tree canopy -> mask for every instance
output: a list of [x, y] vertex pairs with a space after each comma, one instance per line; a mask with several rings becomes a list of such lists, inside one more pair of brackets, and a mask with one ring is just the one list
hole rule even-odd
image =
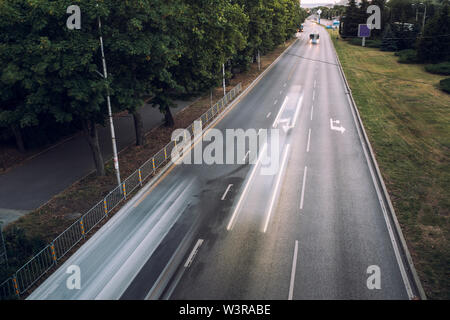
[[[103, 164], [97, 138], [97, 125], [104, 125], [108, 116], [106, 101], [107, 92], [111, 95], [113, 112], [126, 110], [135, 117], [137, 144], [143, 144], [142, 120], [137, 110], [147, 98], [165, 114], [167, 125], [174, 125], [169, 107], [174, 97], [180, 94], [197, 94], [219, 84], [222, 64], [226, 64], [231, 71], [234, 65], [244, 69], [248, 67], [258, 50], [264, 53], [291, 37], [306, 16], [296, 0], [138, 0], [133, 1], [111, 0], [79, 0], [74, 3], [70, 0], [1, 0], [0, 8], [0, 126], [10, 131], [14, 136], [20, 149], [24, 149], [27, 144], [20, 133], [26, 128], [39, 128], [44, 122], [53, 126], [74, 126], [84, 130], [92, 150], [98, 173], [104, 174]], [[66, 27], [67, 9], [73, 3], [81, 8], [81, 29], [70, 30]], [[103, 70], [99, 42], [99, 18], [102, 22], [102, 34], [109, 76], [107, 80], [102, 77]]]

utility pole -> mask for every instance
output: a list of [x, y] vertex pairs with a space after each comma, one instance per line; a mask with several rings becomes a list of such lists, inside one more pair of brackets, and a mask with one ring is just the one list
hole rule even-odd
[[226, 91], [225, 76], [225, 64], [223, 64], [223, 84], [224, 96], [226, 96]]
[[425, 22], [426, 16], [426, 5], [425, 3], [421, 3], [424, 4], [425, 7], [424, 12], [422, 27], [422, 35], [424, 35]]
[[2, 232], [2, 223], [0, 223], [0, 265], [3, 261], [2, 261], [3, 259], [5, 263], [7, 267], [9, 267], [8, 262], [7, 254], [6, 249], [6, 247]]
[[[107, 83], [107, 102], [109, 119], [111, 135], [112, 139], [112, 146], [113, 152], [114, 166], [116, 174], [117, 182], [120, 189], [121, 184], [120, 171], [119, 166], [117, 149], [116, 142], [114, 125], [113, 121], [111, 104], [109, 90], [109, 86]], [[99, 16], [98, 18], [98, 22], [100, 37], [100, 42], [102, 59], [103, 71], [103, 77], [106, 83], [108, 77], [105, 57], [104, 52], [103, 42], [101, 28], [101, 21]]]
[[260, 72], [261, 68], [260, 53], [260, 52], [258, 49], [258, 69]]

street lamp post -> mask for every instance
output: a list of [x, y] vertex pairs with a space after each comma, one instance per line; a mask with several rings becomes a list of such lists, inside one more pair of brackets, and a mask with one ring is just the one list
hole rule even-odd
[[[118, 156], [116, 143], [115, 130], [113, 121], [111, 104], [109, 90], [109, 86], [107, 86], [107, 102], [109, 121], [112, 140], [113, 158], [116, 175], [118, 186], [121, 186], [120, 170], [119, 167]], [[103, 78], [107, 81], [108, 76], [106, 64], [106, 59], [105, 59], [103, 42], [101, 28], [101, 20], [98, 16], [98, 22], [100, 37], [99, 37], [101, 49], [102, 62], [103, 68]]]
[[223, 86], [224, 96], [226, 96], [226, 90], [225, 75], [225, 65], [224, 63], [222, 67], [223, 75]]
[[421, 29], [422, 35], [424, 32], [426, 17], [427, 8], [425, 3], [415, 3], [411, 5], [416, 8], [416, 22], [418, 22], [418, 6], [420, 5], [424, 5], [424, 13], [422, 23], [422, 31]]
[[424, 5], [425, 9], [424, 8], [424, 13], [422, 27], [422, 36], [424, 33], [425, 24], [426, 14], [426, 8], [427, 10], [426, 4], [422, 3], [420, 3]]

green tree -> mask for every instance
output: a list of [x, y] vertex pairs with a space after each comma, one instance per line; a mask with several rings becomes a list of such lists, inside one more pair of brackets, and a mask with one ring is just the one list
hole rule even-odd
[[360, 12], [356, 4], [355, 0], [350, 0], [348, 5], [346, 9], [345, 16], [343, 19], [343, 26], [342, 30], [340, 30], [342, 36], [345, 37], [352, 37], [357, 36], [358, 30], [358, 25], [360, 22]]
[[418, 57], [421, 62], [438, 62], [448, 60], [450, 59], [450, 23], [449, 6], [448, 4], [444, 4], [439, 13], [429, 20], [425, 27], [423, 36], [419, 38], [418, 47]]
[[[144, 0], [140, 1], [112, 1], [104, 2], [108, 9], [104, 19], [104, 40], [108, 63], [108, 67], [112, 75], [113, 102], [122, 109], [126, 109], [134, 118], [137, 145], [144, 145], [143, 119], [139, 111], [146, 97], [151, 97], [154, 106], [158, 105], [156, 101], [164, 101], [170, 91], [179, 88], [170, 71], [173, 66], [177, 65], [180, 57], [183, 52], [183, 47], [181, 43], [181, 34], [183, 30], [182, 16], [187, 7], [178, 0]], [[168, 114], [166, 105], [160, 106], [161, 111], [167, 115], [166, 119], [168, 124], [173, 124], [173, 118]]]

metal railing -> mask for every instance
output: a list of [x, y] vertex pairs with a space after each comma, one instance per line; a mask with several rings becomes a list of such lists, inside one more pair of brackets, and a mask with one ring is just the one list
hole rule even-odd
[[3, 236], [2, 229], [2, 223], [0, 223], [0, 265], [3, 264], [8, 265], [6, 248]]
[[[19, 297], [25, 293], [69, 252], [86, 237], [86, 234], [93, 230], [111, 211], [130, 196], [133, 191], [143, 186], [144, 181], [155, 174], [157, 170], [171, 159], [172, 150], [177, 146], [175, 141], [170, 141], [164, 148], [159, 151], [126, 179], [99, 202], [58, 236], [48, 245], [33, 257], [12, 276], [0, 284], [0, 299], [9, 299], [13, 297]], [[203, 114], [195, 121], [201, 121], [202, 125], [209, 123], [242, 91], [242, 85], [240, 83]], [[192, 137], [194, 134], [194, 124], [185, 129]]]

